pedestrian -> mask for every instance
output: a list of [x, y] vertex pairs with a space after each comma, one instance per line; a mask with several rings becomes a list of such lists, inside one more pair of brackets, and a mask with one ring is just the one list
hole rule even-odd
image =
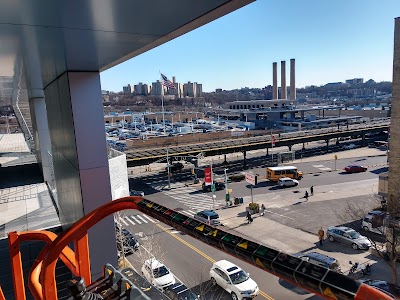
[[260, 210], [260, 216], [263, 216], [265, 211], [265, 207], [264, 204], [262, 204]]
[[323, 227], [321, 227], [318, 232], [319, 240], [319, 244], [321, 247], [323, 242], [324, 236], [325, 234], [323, 229], [321, 228]]
[[305, 191], [304, 199], [305, 197], [306, 199], [306, 201], [308, 201], [308, 197], [309, 197], [308, 191]]
[[311, 185], [310, 190], [311, 195], [313, 195], [314, 191], [313, 185], [312, 187]]
[[247, 211], [247, 213], [246, 217], [248, 221], [248, 224], [250, 224], [253, 220], [251, 215], [249, 211]]

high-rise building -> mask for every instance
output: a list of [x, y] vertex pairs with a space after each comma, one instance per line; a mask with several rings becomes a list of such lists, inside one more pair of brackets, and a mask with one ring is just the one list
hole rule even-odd
[[197, 91], [196, 95], [197, 97], [201, 97], [202, 95], [202, 84], [197, 84], [197, 86], [196, 91]]
[[134, 92], [139, 95], [148, 95], [149, 91], [148, 89], [148, 85], [146, 84], [144, 84], [140, 82], [138, 83], [140, 84], [134, 85]]
[[163, 92], [164, 86], [162, 84], [158, 79], [157, 81], [152, 83], [151, 95], [162, 95], [162, 90]]
[[357, 84], [362, 84], [363, 82], [363, 78], [352, 78], [354, 79], [349, 79], [345, 81], [348, 84], [354, 85]]
[[132, 87], [129, 83], [127, 86], [123, 86], [123, 92], [126, 93], [132, 93], [133, 91], [133, 85]]
[[183, 96], [194, 97], [198, 97], [199, 95], [199, 90], [197, 89], [200, 89], [200, 96], [202, 93], [202, 86], [201, 84], [197, 84], [197, 82], [193, 82], [193, 83], [189, 81], [189, 82], [183, 85]]

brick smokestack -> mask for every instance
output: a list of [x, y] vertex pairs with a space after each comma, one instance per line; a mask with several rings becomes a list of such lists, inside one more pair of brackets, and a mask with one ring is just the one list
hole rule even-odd
[[295, 76], [295, 59], [291, 59], [290, 62], [290, 100], [296, 100], [296, 93]]
[[286, 61], [281, 61], [281, 99], [287, 99], [287, 95], [286, 78]]
[[272, 99], [275, 100], [278, 98], [278, 94], [277, 77], [277, 62], [273, 62], [273, 95]]

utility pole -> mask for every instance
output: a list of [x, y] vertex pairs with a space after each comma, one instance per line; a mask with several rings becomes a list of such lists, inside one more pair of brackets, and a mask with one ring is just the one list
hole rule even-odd
[[168, 186], [169, 190], [171, 188], [170, 181], [170, 169], [168, 151], [168, 147], [166, 147], [167, 162], [167, 166], [168, 180]]
[[211, 171], [211, 188], [213, 195], [212, 194], [213, 204], [213, 210], [215, 210], [215, 202], [216, 196], [215, 191], [216, 191], [214, 183], [213, 175], [212, 164], [210, 165]]
[[228, 206], [228, 202], [230, 201], [230, 196], [228, 191], [228, 187], [227, 172], [228, 169], [225, 168], [224, 170], [225, 178], [225, 192], [226, 192], [225, 196], [226, 206]]

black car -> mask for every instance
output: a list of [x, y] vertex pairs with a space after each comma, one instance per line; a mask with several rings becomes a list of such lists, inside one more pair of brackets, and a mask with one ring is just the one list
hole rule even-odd
[[[173, 173], [179, 171], [181, 171], [184, 167], [184, 165], [182, 163], [178, 162], [177, 163], [173, 163], [169, 168], [169, 172]], [[168, 166], [164, 169], [168, 172]]]
[[[121, 231], [117, 225], [116, 227], [116, 231], [117, 247], [118, 251], [121, 251], [121, 243], [123, 243], [124, 247], [123, 246], [125, 255], [131, 254], [138, 250], [140, 245], [139, 243], [132, 233], [128, 230], [123, 228]], [[122, 236], [121, 234], [122, 231]]]
[[173, 300], [195, 300], [199, 299], [197, 295], [195, 294], [188, 288], [183, 284], [181, 283], [176, 283], [172, 285], [171, 285], [166, 288], [164, 292], [166, 296]]
[[[219, 182], [214, 182], [213, 184], [215, 185], [215, 189], [217, 190], [221, 190], [225, 189], [225, 183]], [[203, 182], [202, 186], [202, 190], [205, 192], [210, 192], [211, 190], [211, 185], [207, 185]]]

